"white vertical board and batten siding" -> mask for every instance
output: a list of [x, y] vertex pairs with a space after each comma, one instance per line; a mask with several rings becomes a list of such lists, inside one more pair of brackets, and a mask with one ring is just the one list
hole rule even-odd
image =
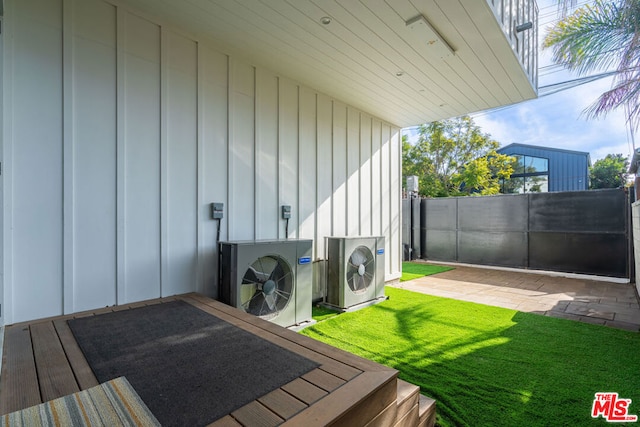
[[324, 236], [332, 236], [332, 228], [333, 222], [332, 218], [333, 186], [333, 146], [326, 141], [332, 141], [333, 131], [333, 103], [331, 99], [325, 95], [317, 94], [317, 135], [316, 154], [315, 158], [316, 164], [316, 221], [314, 251], [316, 258], [324, 258], [325, 252], [325, 245]]
[[[74, 36], [73, 25], [73, 3], [69, 1], [62, 1], [62, 8], [63, 12], [62, 19], [62, 36], [63, 56], [62, 61], [63, 97], [62, 101], [63, 137], [62, 148], [63, 152], [62, 167], [63, 176], [62, 189], [74, 189], [74, 161], [73, 128], [74, 124], [72, 112], [73, 102], [73, 67], [74, 49], [72, 49]], [[74, 304], [73, 294], [74, 274], [74, 199], [75, 195], [72, 190], [63, 190], [63, 223], [62, 227], [63, 237], [63, 262], [62, 279], [64, 312], [71, 310]]]
[[[65, 143], [70, 142], [72, 153], [72, 187], [62, 189], [73, 193], [72, 216], [73, 237], [72, 306], [75, 311], [116, 304], [116, 176], [117, 129], [116, 54], [116, 7], [105, 2], [78, 0], [64, 0], [72, 6], [72, 31], [71, 46], [65, 45], [63, 49], [72, 48], [72, 89], [70, 110], [65, 109], [65, 116], [71, 113], [71, 136]], [[70, 295], [65, 295], [65, 302], [69, 301]]]
[[255, 191], [255, 160], [256, 156], [255, 135], [255, 68], [232, 58], [229, 63], [229, 91], [230, 95], [229, 102], [229, 179], [228, 177], [230, 199], [227, 219], [230, 227], [230, 238], [240, 240], [250, 240], [255, 238], [255, 213], [257, 195]]
[[[292, 207], [291, 217], [289, 221], [288, 238], [297, 238], [298, 234], [296, 229], [299, 219], [298, 201], [299, 197], [298, 186], [299, 166], [298, 161], [299, 139], [299, 86], [290, 80], [281, 78], [279, 82], [279, 103], [278, 107], [279, 115], [279, 160], [278, 164], [280, 184], [279, 188], [280, 198], [280, 205], [288, 205]], [[284, 237], [287, 233], [285, 221], [280, 222], [280, 230], [279, 237]]]
[[279, 217], [279, 200], [278, 189], [279, 185], [278, 166], [278, 79], [275, 75], [259, 68], [256, 77], [256, 164], [255, 168], [256, 186], [256, 194], [261, 196], [256, 197], [256, 239], [274, 239], [278, 237]]
[[289, 237], [313, 238], [315, 259], [324, 258], [324, 237], [331, 235], [386, 235], [387, 280], [399, 277], [400, 149], [398, 128], [286, 78], [220, 52], [193, 36], [103, 0], [47, 0], [26, 2], [11, 0], [5, 4], [5, 20], [3, 137], [4, 173], [4, 321], [9, 323], [191, 291], [217, 296], [216, 222], [209, 218], [209, 203], [225, 203], [220, 238], [226, 240], [283, 238], [285, 223], [280, 216], [280, 205], [292, 205]]
[[331, 160], [333, 179], [332, 218], [333, 218], [332, 231], [332, 236], [343, 236], [347, 235], [347, 181], [348, 177], [347, 172], [347, 106], [339, 102], [334, 101], [333, 106], [333, 130], [332, 153], [332, 162]]
[[390, 260], [390, 264], [386, 270], [386, 277], [391, 280], [394, 276], [394, 272], [401, 272], [401, 245], [396, 243], [401, 240], [401, 208], [401, 161], [402, 163], [401, 154], [402, 147], [401, 140], [401, 133], [400, 129], [390, 127], [390, 137], [386, 144], [390, 147], [389, 160], [389, 167], [390, 171], [389, 182], [390, 185], [389, 192], [385, 193], [389, 201], [389, 229], [386, 234], [387, 244], [385, 259]]
[[122, 212], [121, 237], [123, 247], [120, 251], [122, 276], [119, 280], [118, 295], [120, 303], [149, 299], [160, 295], [161, 285], [160, 222], [161, 218], [160, 189], [161, 89], [161, 28], [155, 24], [132, 14], [122, 12], [118, 22], [122, 28], [120, 48], [124, 50], [120, 56], [122, 73], [119, 85], [121, 95], [118, 106], [119, 126], [122, 130], [121, 140], [122, 151], [118, 158], [121, 171], [117, 178], [121, 180], [124, 193], [121, 198], [123, 205], [118, 207]]
[[195, 41], [165, 30], [162, 34], [166, 48], [166, 62], [162, 64], [167, 78], [166, 89], [161, 101], [166, 104], [166, 175], [167, 190], [166, 195], [166, 211], [162, 214], [167, 220], [166, 238], [167, 260], [167, 276], [162, 277], [162, 296], [193, 292], [196, 281], [197, 261], [197, 93], [197, 46]]
[[383, 235], [382, 218], [382, 201], [383, 197], [382, 190], [382, 182], [383, 176], [382, 171], [383, 167], [382, 158], [382, 123], [377, 119], [372, 119], [372, 151], [371, 160], [372, 170], [371, 174], [372, 178], [371, 183], [372, 207], [371, 224], [372, 222], [372, 235]]
[[358, 191], [360, 198], [360, 233], [363, 235], [375, 235], [372, 226], [372, 222], [371, 218], [373, 213], [372, 204], [372, 195], [371, 195], [373, 175], [371, 165], [372, 161], [371, 157], [372, 153], [372, 117], [362, 113], [360, 121], [360, 187]]
[[299, 87], [299, 118], [298, 187], [299, 194], [298, 203], [299, 220], [298, 231], [298, 238], [315, 239], [315, 218], [317, 206], [316, 200], [317, 184], [316, 146], [317, 142], [317, 128], [316, 93], [305, 87]]
[[[4, 98], [8, 104], [3, 105], [4, 123], [3, 149], [6, 155], [3, 181], [5, 188], [4, 245], [5, 267], [3, 276], [5, 293], [4, 304], [5, 322], [12, 322], [15, 312], [24, 317], [42, 317], [58, 314], [63, 308], [62, 280], [63, 276], [63, 187], [63, 117], [61, 108], [63, 98], [62, 83], [62, 10], [60, 1], [40, 0], [28, 4], [5, 2], [5, 82], [10, 78], [10, 83], [2, 86], [11, 94]], [[11, 37], [20, 32], [23, 37]], [[17, 52], [29, 52], [19, 56]]]
[[229, 209], [229, 202], [227, 179], [229, 172], [228, 160], [229, 156], [228, 111], [229, 86], [228, 81], [228, 57], [203, 45], [198, 58], [201, 72], [200, 81], [203, 86], [199, 88], [199, 114], [202, 131], [200, 143], [203, 157], [200, 161], [202, 179], [198, 184], [202, 194], [202, 203], [199, 207], [201, 214], [198, 225], [202, 238], [200, 242], [201, 254], [199, 261], [201, 265], [201, 274], [197, 291], [213, 296], [217, 296], [217, 288], [211, 286], [217, 283], [218, 265], [216, 242], [218, 222], [210, 220], [210, 202], [224, 202], [224, 218], [220, 224], [220, 238], [224, 240], [228, 239]]
[[[391, 134], [390, 126], [383, 123], [381, 129], [381, 134], [382, 138], [381, 143], [382, 154], [381, 159], [381, 194], [389, 196], [381, 198], [381, 205], [382, 209], [381, 218], [382, 235], [389, 241], [392, 233], [391, 226], [391, 220], [392, 204], [390, 199], [391, 189], [391, 178], [390, 174], [391, 150], [390, 144]], [[385, 272], [390, 271], [392, 263], [390, 254], [391, 250], [387, 250], [385, 256], [386, 267]], [[387, 246], [392, 246], [388, 242]]]
[[351, 108], [347, 108], [347, 184], [346, 193], [347, 203], [346, 207], [347, 215], [347, 235], [352, 236], [360, 235], [360, 223], [361, 219], [360, 212], [360, 116], [358, 111]]

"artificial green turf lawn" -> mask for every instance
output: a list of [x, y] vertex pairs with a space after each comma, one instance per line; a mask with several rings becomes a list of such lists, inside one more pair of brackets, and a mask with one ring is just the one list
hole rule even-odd
[[592, 419], [590, 415], [595, 392], [618, 392], [620, 397], [632, 399], [629, 414], [640, 414], [640, 334], [611, 328], [433, 296], [387, 287], [388, 301], [356, 312], [342, 314], [305, 329], [300, 333], [399, 370], [399, 377], [421, 387], [421, 392], [437, 400], [438, 425], [446, 426], [569, 426], [608, 425], [602, 418]]
[[410, 280], [425, 276], [434, 274], [454, 269], [453, 268], [444, 266], [425, 264], [427, 263], [409, 262], [402, 262], [402, 275], [400, 279], [401, 282]]

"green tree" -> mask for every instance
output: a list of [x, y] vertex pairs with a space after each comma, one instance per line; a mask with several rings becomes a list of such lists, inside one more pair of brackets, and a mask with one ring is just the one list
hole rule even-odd
[[612, 88], [601, 95], [586, 111], [588, 117], [599, 117], [620, 107], [627, 107], [627, 120], [637, 128], [640, 123], [640, 0], [621, 0], [611, 1], [595, 0], [593, 4], [575, 8], [576, 0], [558, 0], [564, 12], [564, 17], [548, 31], [542, 46], [553, 49], [553, 61], [583, 75], [596, 71], [606, 71], [616, 69]]
[[499, 190], [499, 179], [509, 177], [513, 170], [512, 165], [513, 157], [496, 153], [499, 143], [492, 139], [479, 128], [469, 116], [420, 125], [418, 142], [413, 146], [403, 138], [403, 176], [415, 175], [419, 177], [419, 194], [426, 197], [440, 197], [476, 194], [497, 194]]
[[591, 168], [590, 171], [590, 189], [616, 188], [626, 185], [626, 175], [629, 165], [628, 158], [623, 156], [622, 154], [607, 154], [605, 158], [597, 160]]

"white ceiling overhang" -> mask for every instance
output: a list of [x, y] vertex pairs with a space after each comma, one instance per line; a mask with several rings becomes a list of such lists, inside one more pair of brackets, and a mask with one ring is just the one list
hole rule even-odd
[[[119, 4], [129, 5], [132, 9], [201, 40], [213, 43], [217, 49], [310, 87], [398, 126], [405, 127], [523, 101], [536, 97], [535, 76], [530, 78], [522, 64], [536, 45], [531, 45], [525, 56], [516, 53], [512, 45], [518, 46], [518, 38], [535, 32], [536, 28], [519, 33], [513, 32], [509, 39], [497, 17], [488, 1], [502, 4], [501, 0], [184, 0], [119, 0]], [[531, 8], [536, 8], [534, 0], [517, 0]], [[518, 25], [524, 18], [516, 19], [509, 16], [504, 21]], [[531, 16], [529, 11], [518, 11], [519, 16]]]

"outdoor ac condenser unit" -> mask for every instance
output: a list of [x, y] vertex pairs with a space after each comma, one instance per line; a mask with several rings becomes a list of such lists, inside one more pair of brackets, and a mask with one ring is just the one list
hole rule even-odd
[[376, 236], [372, 237], [326, 237], [327, 263], [327, 293], [326, 304], [344, 310], [351, 309], [361, 304], [372, 303], [384, 299], [384, 252], [384, 237]]
[[283, 240], [235, 241], [220, 242], [220, 266], [221, 270], [220, 301], [285, 327], [299, 325], [312, 320], [312, 240], [287, 239]]

